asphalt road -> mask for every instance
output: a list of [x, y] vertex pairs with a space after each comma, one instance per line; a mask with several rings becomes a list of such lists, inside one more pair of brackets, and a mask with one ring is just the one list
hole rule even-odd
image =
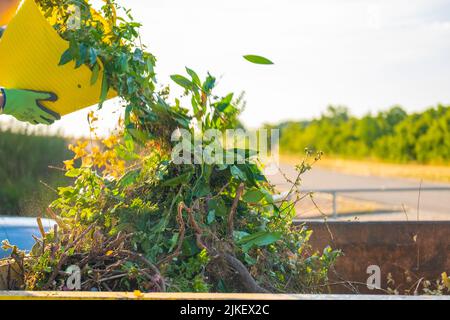
[[[450, 191], [429, 191], [421, 190], [419, 199], [419, 192], [385, 192], [341, 194], [342, 196], [385, 204], [400, 208], [404, 205], [406, 209], [408, 218], [404, 212], [378, 213], [365, 214], [362, 220], [418, 220], [450, 220]], [[415, 188], [419, 189], [421, 182], [417, 180], [387, 177], [365, 176], [352, 175], [336, 172], [326, 169], [315, 167], [304, 175], [302, 179], [302, 189], [306, 190], [317, 189], [335, 189], [390, 188]], [[288, 190], [290, 185], [286, 182], [282, 175], [278, 174], [270, 177], [271, 182], [277, 185], [280, 190], [284, 191]], [[290, 179], [295, 179], [296, 173], [294, 166], [281, 163], [280, 168]], [[422, 188], [431, 187], [450, 187], [450, 184], [422, 182]], [[419, 203], [419, 214], [417, 214], [418, 201]]]

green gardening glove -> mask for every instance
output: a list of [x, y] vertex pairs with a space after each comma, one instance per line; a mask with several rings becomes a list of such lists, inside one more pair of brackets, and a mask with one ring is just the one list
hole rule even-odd
[[59, 114], [44, 107], [40, 102], [49, 101], [53, 102], [57, 100], [57, 96], [53, 93], [47, 92], [41, 92], [28, 90], [10, 89], [1, 89], [4, 99], [4, 103], [1, 107], [4, 114], [14, 116], [17, 120], [34, 124], [41, 124], [50, 125], [61, 118]]

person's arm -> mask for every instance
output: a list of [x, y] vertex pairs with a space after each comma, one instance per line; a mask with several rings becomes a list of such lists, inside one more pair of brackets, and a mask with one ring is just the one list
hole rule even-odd
[[0, 102], [0, 114], [4, 114], [14, 116], [18, 121], [28, 122], [32, 124], [43, 124], [50, 125], [61, 118], [59, 114], [48, 109], [42, 105], [42, 102], [47, 101], [53, 102], [57, 100], [57, 96], [53, 93], [28, 90], [12, 89], [0, 88], [1, 95]]
[[[56, 101], [57, 99], [55, 94], [48, 92], [40, 92], [28, 90], [24, 90], [0, 88], [0, 114], [5, 114], [10, 115], [21, 121], [28, 122], [32, 124], [45, 124], [49, 125], [60, 119], [60, 115], [46, 108], [42, 104], [43, 101]], [[7, 24], [12, 17], [16, 9], [20, 2], [20, 0], [0, 0], [0, 39], [4, 29], [2, 26]]]

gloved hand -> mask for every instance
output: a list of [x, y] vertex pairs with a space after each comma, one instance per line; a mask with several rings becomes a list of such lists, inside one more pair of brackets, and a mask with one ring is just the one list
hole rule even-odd
[[41, 103], [43, 101], [56, 101], [57, 97], [54, 93], [33, 91], [29, 90], [9, 89], [1, 89], [2, 93], [3, 93], [4, 103], [2, 107], [3, 111], [3, 114], [7, 114], [13, 116], [20, 121], [27, 122], [34, 124], [43, 124], [50, 125], [61, 118], [59, 114], [44, 107]]

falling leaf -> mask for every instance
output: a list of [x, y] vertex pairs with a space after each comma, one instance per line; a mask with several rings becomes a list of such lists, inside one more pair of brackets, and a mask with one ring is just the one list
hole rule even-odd
[[274, 64], [272, 61], [264, 57], [256, 55], [247, 55], [243, 56], [243, 58], [252, 63], [266, 65], [270, 65]]

